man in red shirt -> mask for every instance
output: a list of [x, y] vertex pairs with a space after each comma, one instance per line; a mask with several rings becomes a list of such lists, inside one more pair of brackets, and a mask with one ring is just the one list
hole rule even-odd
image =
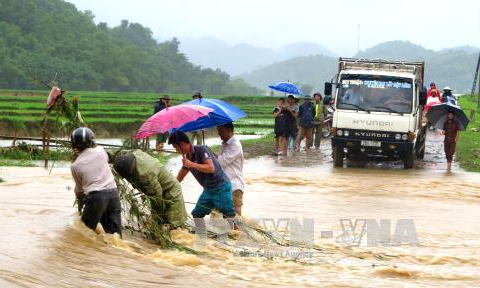
[[444, 144], [444, 149], [447, 161], [447, 172], [451, 172], [451, 165], [455, 151], [456, 145], [459, 135], [460, 127], [459, 129], [459, 124], [454, 118], [454, 111], [449, 111], [447, 115], [447, 120], [444, 125], [443, 132], [442, 134], [445, 135]]

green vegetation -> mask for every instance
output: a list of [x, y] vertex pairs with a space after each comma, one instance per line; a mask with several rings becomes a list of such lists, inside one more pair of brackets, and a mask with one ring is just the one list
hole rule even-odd
[[190, 63], [187, 57], [179, 51], [180, 42], [176, 38], [160, 43], [153, 38], [151, 30], [137, 23], [131, 23], [127, 20], [122, 20], [119, 26], [111, 28], [105, 23], [95, 24], [92, 11], [78, 11], [74, 5], [61, 0], [0, 0], [0, 88], [33, 89], [46, 86], [50, 80], [55, 79], [62, 88], [67, 90], [84, 89], [95, 91], [144, 91], [175, 92], [200, 90], [212, 94], [236, 94], [251, 95], [258, 94], [258, 89], [250, 87], [239, 79], [232, 80], [228, 74], [218, 69], [203, 68]]
[[[2, 160], [25, 160], [24, 164], [29, 162], [27, 161], [38, 160], [43, 160], [44, 156], [43, 152], [41, 148], [29, 145], [23, 142], [22, 142], [14, 147], [0, 148], [0, 153]], [[50, 152], [50, 160], [71, 161], [73, 156], [71, 149], [67, 148], [51, 149]], [[0, 161], [0, 166], [23, 166], [25, 165], [1, 165]], [[21, 164], [23, 163], [17, 162], [17, 164]]]
[[244, 157], [247, 158], [252, 158], [265, 155], [269, 155], [272, 149], [274, 141], [274, 133], [270, 133], [258, 139], [253, 139], [243, 140], [241, 141], [244, 152]]
[[[155, 93], [121, 92], [101, 92], [67, 91], [66, 96], [69, 100], [77, 96], [79, 100], [79, 105], [84, 121], [95, 131], [98, 137], [104, 137], [127, 138], [136, 132], [144, 121], [152, 115], [154, 102], [158, 99], [161, 94]], [[15, 135], [41, 136], [41, 121], [44, 116], [48, 91], [30, 91], [0, 90], [0, 134]], [[271, 114], [272, 109], [276, 103], [276, 98], [255, 96], [211, 96], [206, 97], [220, 99], [235, 105], [247, 113], [247, 117], [236, 122], [236, 132], [240, 134], [267, 134], [272, 131], [274, 121]], [[169, 94], [173, 105], [177, 105], [183, 102], [191, 100], [191, 94]]]
[[[241, 140], [244, 156], [247, 159], [270, 154], [274, 141], [274, 137], [273, 133], [270, 133], [256, 139], [251, 139]], [[214, 145], [209, 147], [213, 152], [218, 154], [220, 150], [220, 145]]]
[[4, 182], [4, 181], [0, 176], [0, 183]]
[[461, 167], [468, 171], [476, 172], [480, 172], [480, 116], [479, 111], [477, 108], [477, 96], [473, 98], [467, 95], [460, 98], [459, 103], [462, 108], [465, 112], [468, 117], [470, 114], [470, 110], [472, 109], [476, 111], [476, 115], [473, 121], [468, 125], [467, 131], [461, 132], [457, 146], [457, 157]]
[[[144, 121], [152, 115], [154, 102], [158, 99], [159, 94], [153, 93], [121, 92], [97, 92], [71, 91], [66, 94], [67, 99], [79, 97], [79, 106], [85, 121], [96, 133], [97, 138], [110, 137], [127, 139], [124, 144], [125, 148], [130, 149], [129, 138], [136, 132]], [[45, 111], [45, 103], [48, 91], [30, 91], [0, 90], [0, 134], [23, 136], [34, 136], [41, 137], [42, 121]], [[222, 99], [235, 105], [247, 113], [247, 117], [236, 121], [235, 130], [237, 134], [267, 135], [259, 139], [247, 140], [242, 141], [247, 159], [248, 158], [269, 154], [273, 141], [272, 131], [274, 122], [271, 112], [277, 100], [271, 97], [237, 96], [210, 96], [213, 98]], [[35, 166], [31, 161], [44, 159], [42, 148], [17, 141], [14, 147], [0, 148], [0, 157], [4, 160], [0, 165], [11, 166]], [[73, 156], [68, 146], [64, 148], [50, 150], [50, 160], [57, 161], [71, 161]], [[191, 99], [191, 94], [170, 94], [174, 106]], [[158, 157], [161, 162], [165, 163], [171, 155], [163, 154]], [[20, 158], [23, 162], [11, 161]], [[66, 135], [62, 133], [56, 136]], [[69, 122], [65, 120], [65, 125]]]
[[0, 161], [0, 166], [6, 166], [25, 167], [34, 167], [38, 166], [36, 164], [32, 162], [27, 160], [13, 159], [3, 159], [1, 160]]

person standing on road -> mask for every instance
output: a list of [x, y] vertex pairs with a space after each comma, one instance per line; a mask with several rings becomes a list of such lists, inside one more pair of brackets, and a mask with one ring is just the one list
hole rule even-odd
[[71, 145], [74, 150], [76, 158], [71, 165], [71, 170], [72, 176], [75, 182], [75, 192], [78, 202], [80, 211], [82, 212], [81, 219], [87, 227], [95, 231], [98, 223], [101, 223], [105, 232], [110, 234], [117, 233], [122, 236], [121, 213], [121, 206], [116, 184], [114, 178], [113, 174], [108, 164], [108, 156], [105, 150], [100, 146], [95, 146], [94, 137], [94, 133], [88, 128], [82, 127], [74, 130], [71, 136]]
[[235, 211], [238, 216], [242, 215], [241, 211], [243, 203], [244, 186], [243, 173], [243, 162], [244, 160], [242, 144], [234, 135], [234, 128], [233, 123], [228, 123], [217, 127], [218, 134], [223, 142], [219, 154], [217, 158], [220, 165], [231, 181], [232, 185], [233, 194], [232, 194]]
[[[170, 98], [168, 95], [164, 95], [158, 99], [160, 100], [155, 102], [154, 109], [154, 114], [155, 114], [161, 111], [166, 108], [170, 107]], [[161, 153], [163, 149], [164, 144], [166, 141], [168, 137], [168, 132], [166, 133], [161, 133], [157, 134], [156, 139], [156, 149], [158, 153]]]
[[298, 135], [298, 128], [297, 121], [299, 109], [299, 107], [295, 102], [295, 97], [292, 95], [288, 95], [287, 102], [287, 109], [288, 113], [286, 113], [286, 137], [287, 145], [288, 149], [294, 149], [296, 139]]
[[296, 146], [296, 150], [299, 151], [301, 143], [305, 137], [306, 141], [305, 149], [309, 149], [311, 147], [313, 138], [314, 119], [315, 115], [315, 109], [314, 105], [311, 101], [311, 95], [304, 95], [304, 102], [299, 108], [300, 130]]
[[455, 96], [452, 93], [452, 89], [448, 86], [446, 86], [443, 90], [442, 98], [442, 102], [445, 103], [449, 103], [455, 105], [457, 105]]
[[[192, 144], [193, 144], [196, 139], [196, 145], [203, 145], [203, 135], [204, 131], [200, 130], [199, 131], [195, 131], [190, 133], [190, 140]], [[197, 93], [193, 94], [192, 99], [195, 100], [202, 99], [203, 97], [201, 93], [199, 92], [195, 92]]]
[[279, 144], [282, 151], [283, 156], [286, 156], [287, 152], [287, 142], [286, 138], [287, 132], [287, 124], [286, 120], [287, 110], [285, 107], [285, 98], [279, 98], [278, 100], [277, 107], [274, 108], [273, 113], [275, 119], [274, 128], [275, 139], [274, 146], [274, 151], [275, 155], [279, 155]]
[[447, 161], [447, 172], [450, 172], [454, 153], [455, 153], [456, 143], [458, 139], [460, 130], [458, 121], [455, 119], [455, 115], [453, 111], [448, 111], [447, 120], [444, 125], [442, 134], [445, 135], [444, 144], [444, 149]]
[[314, 94], [315, 115], [314, 120], [315, 127], [314, 125], [314, 145], [316, 149], [320, 148], [321, 139], [323, 135], [323, 124], [325, 116], [325, 107], [322, 100], [322, 95], [318, 92]]

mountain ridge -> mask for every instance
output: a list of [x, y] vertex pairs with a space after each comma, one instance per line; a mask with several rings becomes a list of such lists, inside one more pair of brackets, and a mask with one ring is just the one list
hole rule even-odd
[[300, 56], [304, 56], [317, 54], [321, 54], [334, 57], [336, 54], [326, 47], [320, 44], [311, 42], [296, 42], [277, 48], [270, 48], [260, 47], [245, 43], [240, 43], [231, 45], [226, 42], [216, 38], [210, 37], [205, 37], [201, 38], [188, 38], [182, 39], [180, 49], [189, 59], [192, 63], [214, 69], [220, 69], [234, 76], [242, 74], [272, 63]]
[[[474, 47], [466, 46], [447, 48], [437, 51], [432, 50], [408, 41], [395, 40], [380, 43], [374, 46], [359, 52], [354, 57], [371, 59], [380, 58], [391, 60], [406, 60], [425, 61], [426, 65], [425, 72], [425, 86], [430, 82], [435, 82], [438, 87], [450, 86], [457, 92], [468, 92], [471, 88], [476, 63], [479, 56], [479, 49]], [[266, 90], [267, 85], [280, 81], [289, 80], [294, 83], [311, 85], [316, 90], [321, 91], [324, 82], [329, 81], [335, 75], [338, 58], [316, 55], [297, 57], [283, 61], [276, 62], [256, 69], [249, 73], [245, 73], [238, 76], [251, 85]]]

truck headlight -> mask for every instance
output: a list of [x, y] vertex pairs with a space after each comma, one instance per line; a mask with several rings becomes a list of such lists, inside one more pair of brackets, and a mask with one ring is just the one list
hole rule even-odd
[[344, 131], [344, 136], [347, 137], [349, 136], [349, 131]]
[[408, 139], [408, 135], [407, 134], [403, 134], [401, 138], [404, 142], [405, 141]]
[[343, 131], [341, 130], [337, 130], [337, 136], [343, 136]]
[[402, 138], [401, 134], [395, 134], [395, 140], [398, 140], [396, 141], [401, 140], [401, 136]]

